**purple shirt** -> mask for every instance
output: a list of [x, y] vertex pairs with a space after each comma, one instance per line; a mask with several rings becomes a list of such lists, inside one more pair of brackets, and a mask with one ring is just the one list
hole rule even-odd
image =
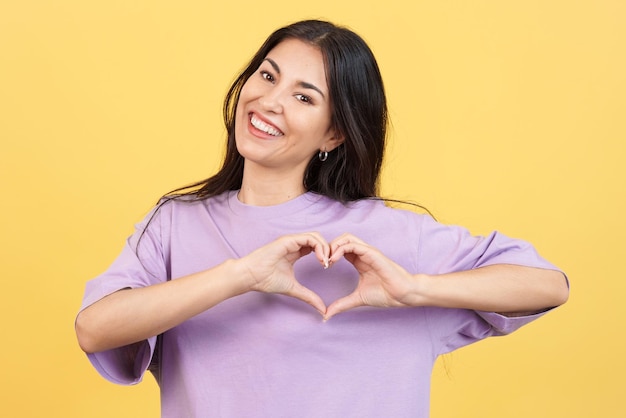
[[[315, 309], [301, 301], [280, 295], [251, 292], [230, 299], [164, 333], [162, 352], [161, 399], [162, 417], [382, 417], [428, 417], [431, 371], [437, 356], [484, 338], [509, 333], [541, 315], [511, 318], [494, 313], [430, 307], [385, 309], [365, 307], [342, 313], [325, 323]], [[329, 241], [347, 231], [374, 246], [411, 273], [438, 274], [503, 263], [555, 269], [553, 265], [542, 259], [528, 243], [506, 237], [496, 232], [486, 237], [474, 237], [461, 227], [441, 225], [428, 216], [387, 207], [380, 201], [367, 200], [345, 205], [309, 192], [283, 204], [270, 207], [248, 206], [239, 202], [235, 191], [199, 202], [170, 201], [157, 210], [136, 251], [137, 241], [151, 213], [140, 225], [110, 269], [87, 284], [82, 309], [117, 290], [147, 286], [207, 269], [233, 258], [239, 258], [285, 234], [317, 231]], [[325, 271], [312, 254], [298, 261], [295, 266], [297, 280], [320, 295], [326, 304], [353, 291], [359, 277], [354, 269], [345, 259]], [[126, 347], [89, 355], [90, 360], [102, 376], [118, 384], [134, 384], [140, 382], [151, 360], [157, 338], [150, 338], [133, 358]]]

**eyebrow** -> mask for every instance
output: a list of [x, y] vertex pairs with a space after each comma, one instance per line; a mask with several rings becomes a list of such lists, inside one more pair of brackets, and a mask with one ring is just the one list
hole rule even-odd
[[[323, 92], [316, 86], [310, 83], [302, 81], [298, 83], [301, 87], [305, 88], [310, 89], [317, 91], [324, 99], [326, 97], [325, 96]], [[276, 73], [280, 75], [281, 71], [280, 72], [280, 68], [276, 62], [270, 58], [266, 58], [263, 60], [269, 62], [270, 64], [276, 72]]]

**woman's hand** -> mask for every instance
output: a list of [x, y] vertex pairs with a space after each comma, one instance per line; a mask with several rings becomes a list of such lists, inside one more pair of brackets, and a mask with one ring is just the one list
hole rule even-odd
[[326, 310], [325, 304], [318, 295], [298, 283], [293, 272], [293, 265], [300, 257], [313, 252], [323, 266], [328, 266], [329, 245], [318, 233], [306, 233], [282, 237], [237, 260], [228, 260], [212, 268], [154, 285], [121, 290], [108, 295], [80, 312], [76, 321], [76, 332], [82, 349], [89, 353], [104, 351], [141, 341], [164, 332], [228, 299], [249, 291], [256, 291], [285, 294], [300, 299], [314, 306], [323, 316]]
[[533, 314], [564, 303], [568, 296], [567, 281], [561, 271], [505, 264], [496, 264], [468, 270], [436, 275], [418, 274], [413, 275], [374, 248], [350, 234], [344, 234], [331, 242], [330, 247], [331, 255], [330, 259], [331, 265], [344, 256], [355, 268], [359, 274], [359, 281], [355, 290], [350, 294], [333, 302], [326, 310], [325, 320], [339, 313], [360, 306], [392, 307], [419, 306], [436, 306], [449, 308], [468, 309], [490, 312], [499, 312], [508, 316], [515, 316]]
[[324, 315], [326, 311], [326, 307], [323, 301], [317, 294], [303, 286], [298, 282], [294, 274], [294, 265], [297, 260], [313, 251], [323, 268], [327, 268], [329, 264], [330, 245], [316, 232], [299, 234], [286, 235], [256, 250], [239, 260], [243, 265], [248, 275], [249, 286], [250, 290], [268, 293], [284, 294], [301, 300], [311, 305]]
[[403, 268], [388, 258], [378, 250], [350, 234], [344, 234], [331, 242], [330, 247], [331, 255], [330, 264], [337, 262], [341, 257], [345, 257], [355, 268], [359, 274], [359, 281], [355, 290], [350, 294], [333, 302], [328, 308], [324, 317], [326, 320], [339, 313], [360, 306], [392, 307], [416, 306], [419, 302], [415, 292], [417, 284], [415, 278]]

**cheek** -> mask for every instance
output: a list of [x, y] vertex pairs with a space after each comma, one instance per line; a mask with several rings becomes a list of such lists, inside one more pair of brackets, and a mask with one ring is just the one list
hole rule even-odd
[[242, 127], [244, 121], [243, 120], [242, 116], [245, 112], [243, 109], [240, 101], [235, 108], [234, 123], [235, 132], [238, 132]]
[[322, 113], [321, 114], [317, 114], [313, 117], [309, 117], [305, 122], [308, 126], [308, 130], [314, 135], [318, 137], [326, 137], [331, 129], [330, 118], [326, 114]]
[[250, 101], [249, 94], [249, 89], [246, 88], [247, 82], [240, 92], [239, 97], [237, 103], [235, 107], [235, 120], [236, 124], [242, 120], [242, 118], [245, 118], [245, 105]]
[[248, 80], [242, 87], [239, 93], [238, 101], [237, 102], [236, 109], [238, 110], [243, 107], [244, 104], [250, 100], [251, 91], [252, 89], [250, 85], [250, 80]]
[[249, 100], [254, 97], [257, 96], [263, 92], [265, 86], [264, 86], [263, 82], [259, 79], [257, 74], [255, 73], [244, 83], [242, 87], [239, 95], [240, 101], [245, 100], [243, 101]]

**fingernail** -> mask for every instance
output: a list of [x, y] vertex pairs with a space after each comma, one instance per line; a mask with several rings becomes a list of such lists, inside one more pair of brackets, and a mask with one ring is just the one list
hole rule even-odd
[[324, 269], [328, 269], [330, 265], [329, 262], [328, 258], [325, 258], [324, 263]]

